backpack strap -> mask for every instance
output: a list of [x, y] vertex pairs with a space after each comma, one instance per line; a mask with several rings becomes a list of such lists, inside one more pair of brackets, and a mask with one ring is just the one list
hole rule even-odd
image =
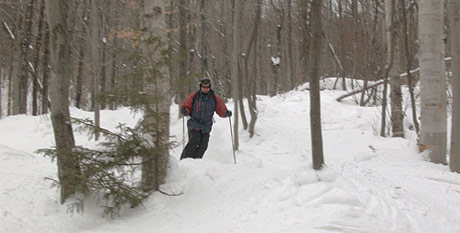
[[[199, 91], [195, 92], [195, 93], [193, 97], [193, 102], [192, 106], [194, 106], [196, 101], [199, 97], [200, 95], [200, 91]], [[211, 91], [210, 96], [210, 97], [214, 99], [215, 102], [217, 102], [216, 99], [214, 92], [215, 91]]]
[[201, 91], [197, 91], [197, 93], [196, 91], [193, 97], [193, 103], [195, 103], [195, 101], [199, 98], [200, 92]]

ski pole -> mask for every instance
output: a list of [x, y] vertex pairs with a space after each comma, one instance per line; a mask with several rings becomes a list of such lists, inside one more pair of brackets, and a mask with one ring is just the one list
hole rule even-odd
[[185, 116], [181, 117], [183, 118], [183, 140], [182, 138], [183, 144], [183, 150], [185, 147]]
[[231, 136], [232, 144], [233, 156], [234, 160], [234, 164], [236, 164], [235, 148], [234, 142], [233, 139], [233, 134], [231, 120], [231, 115], [229, 118], [230, 128]]

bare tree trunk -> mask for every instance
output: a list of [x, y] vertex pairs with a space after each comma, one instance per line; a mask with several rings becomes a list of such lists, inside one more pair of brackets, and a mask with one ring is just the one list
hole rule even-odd
[[[84, 33], [85, 29], [82, 28], [81, 32], [80, 41], [79, 56], [77, 72], [76, 81], [76, 95], [75, 100], [76, 108], [81, 108], [81, 103], [83, 83], [83, 72], [84, 66], [85, 50], [85, 46]], [[82, 18], [85, 17], [84, 15]]]
[[[20, 13], [18, 12], [16, 16], [16, 24], [17, 26], [15, 42], [15, 52], [13, 65], [12, 82], [12, 115], [22, 114], [26, 114], [25, 104], [22, 104], [26, 101], [23, 96], [24, 90], [24, 81], [28, 81], [24, 75], [27, 74], [26, 69], [26, 48], [24, 48], [24, 44], [25, 24], [25, 20], [22, 18]], [[17, 4], [17, 9], [21, 9], [20, 3], [22, 2], [18, 1]]]
[[40, 9], [38, 23], [38, 31], [36, 40], [35, 45], [36, 52], [35, 57], [33, 64], [34, 69], [35, 69], [33, 73], [33, 80], [32, 101], [32, 115], [36, 116], [37, 115], [39, 114], [39, 99], [38, 94], [40, 90], [39, 79], [39, 70], [40, 56], [42, 40], [43, 25], [45, 9], [45, 2], [46, 1], [42, 0], [40, 2]]
[[[339, 28], [340, 40], [340, 47], [341, 53], [343, 57], [345, 56], [344, 52], [345, 48], [344, 33], [342, 28]], [[342, 0], [338, 0], [338, 6], [339, 22], [342, 22], [343, 20], [343, 7]], [[343, 90], [347, 90], [346, 81], [346, 77], [347, 73], [344, 71], [342, 74], [342, 88]], [[334, 87], [335, 89], [335, 84]], [[345, 59], [344, 60], [345, 62]]]
[[381, 125], [381, 130], [380, 135], [385, 138], [386, 135], [386, 116], [388, 85], [388, 77], [393, 66], [395, 47], [395, 39], [394, 20], [395, 4], [395, 0], [385, 0], [386, 18], [386, 27], [387, 49], [387, 63], [385, 68], [383, 88], [382, 98]]
[[359, 61], [358, 63], [359, 53], [358, 55], [359, 50], [357, 49], [358, 45], [357, 42], [358, 38], [357, 27], [359, 26], [358, 11], [358, 1], [356, 0], [352, 0], [351, 3], [352, 14], [353, 20], [353, 32], [352, 30], [353, 36], [351, 61], [352, 63], [352, 73], [350, 77], [351, 79], [350, 85], [351, 83], [351, 89], [353, 90], [355, 89], [354, 84], [354, 80], [358, 79], [357, 78], [358, 67]]
[[234, 0], [233, 26], [232, 53], [232, 59], [231, 63], [232, 68], [231, 72], [232, 80], [232, 91], [234, 103], [234, 122], [233, 126], [234, 138], [233, 142], [234, 144], [235, 150], [239, 150], [239, 140], [238, 133], [239, 135], [238, 126], [238, 122], [239, 122], [238, 118], [239, 113], [238, 112], [238, 100], [240, 95], [239, 92], [238, 63], [239, 55], [239, 39], [240, 27], [239, 23], [240, 9], [240, 0]]
[[309, 21], [308, 12], [310, 12], [310, 8], [309, 10], [308, 7], [310, 0], [300, 1], [300, 14], [301, 22], [300, 24], [302, 36], [303, 36], [301, 44], [301, 55], [300, 57], [301, 61], [299, 70], [301, 77], [301, 83], [309, 81], [308, 78], [308, 69], [310, 66], [309, 62], [310, 64], [309, 57], [310, 59], [311, 40], [311, 36], [309, 32], [309, 26], [310, 22]]
[[292, 0], [288, 0], [287, 4], [288, 4], [288, 32], [287, 40], [288, 48], [287, 54], [288, 52], [287, 61], [287, 72], [288, 78], [290, 82], [290, 86], [288, 87], [290, 90], [294, 88], [297, 84], [295, 78], [296, 75], [295, 72], [294, 62], [292, 44], [294, 43], [292, 39]]
[[412, 65], [411, 52], [409, 42], [407, 24], [408, 23], [407, 16], [405, 8], [405, 0], [401, 0], [401, 9], [403, 16], [403, 22], [402, 20], [403, 28], [403, 33], [405, 48], [407, 67], [407, 75], [409, 91], [411, 100], [412, 114], [412, 118], [415, 128], [417, 135], [419, 135], [420, 128], [419, 125], [417, 117], [417, 108], [414, 93], [414, 88], [413, 79], [411, 73]]
[[188, 42], [188, 34], [190, 33], [188, 27], [189, 24], [188, 19], [188, 4], [186, 0], [178, 0], [179, 18], [179, 56], [180, 54], [179, 63], [179, 68], [178, 66], [179, 71], [176, 84], [176, 89], [177, 87], [175, 102], [180, 105], [185, 99], [187, 94], [186, 92], [186, 88], [184, 87], [187, 83], [188, 69], [189, 52], [187, 51], [189, 47]]
[[446, 164], [446, 149], [447, 119], [446, 105], [447, 101], [446, 92], [446, 83], [444, 59], [443, 22], [444, 0], [435, 1], [429, 0], [419, 0], [419, 38], [420, 42], [419, 59], [421, 87], [421, 150], [428, 149], [430, 158], [433, 163], [437, 163]]
[[58, 154], [57, 158], [58, 172], [61, 189], [61, 196], [60, 200], [62, 204], [72, 195], [77, 191], [76, 188], [80, 182], [81, 174], [78, 158], [72, 157], [71, 152], [75, 145], [72, 127], [70, 122], [69, 103], [68, 99], [69, 93], [70, 72], [68, 68], [71, 64], [70, 57], [70, 37], [67, 22], [67, 0], [46, 0], [46, 9], [51, 35], [51, 49], [52, 53], [51, 72], [51, 118], [55, 135], [56, 149]]
[[[404, 117], [402, 107], [402, 93], [401, 89], [402, 81], [400, 75], [401, 60], [400, 39], [400, 23], [397, 25], [393, 24], [393, 29], [388, 31], [388, 33], [394, 33], [394, 35], [386, 36], [389, 38], [394, 37], [394, 52], [393, 65], [390, 71], [390, 83], [391, 91], [390, 95], [391, 103], [391, 115], [392, 137], [404, 137], [404, 132], [403, 121]], [[392, 9], [390, 17], [395, 17], [394, 21], [400, 22], [399, 17], [399, 1], [395, 0], [391, 0], [393, 6], [389, 9]], [[392, 39], [387, 39], [390, 44]], [[391, 21], [386, 21], [391, 23]]]
[[[142, 169], [142, 189], [145, 191], [159, 190], [159, 186], [164, 182], [169, 158], [169, 139], [170, 107], [171, 103], [170, 92], [170, 81], [167, 67], [161, 63], [164, 50], [167, 43], [165, 9], [166, 4], [164, 0], [144, 0], [144, 12], [141, 19], [142, 41], [143, 41], [142, 48], [143, 53], [148, 56], [149, 63], [152, 66], [147, 67], [148, 72], [145, 75], [144, 89], [148, 96], [151, 96], [152, 101], [145, 106], [144, 118], [142, 123], [144, 126], [145, 133], [151, 137], [156, 149], [154, 154], [144, 155]], [[158, 45], [157, 43], [151, 44], [147, 40], [151, 41], [152, 39], [159, 40]]]
[[[100, 68], [101, 68], [99, 52], [100, 44], [99, 32], [100, 26], [98, 10], [98, 5], [96, 0], [91, 0], [91, 44], [91, 63], [92, 79], [93, 83], [92, 88], [92, 106], [94, 113], [94, 122], [96, 127], [100, 127], [100, 104], [97, 99], [100, 92], [100, 76], [101, 72]], [[99, 134], [97, 130], [95, 133], [95, 138], [96, 142], [99, 138]]]
[[[100, 22], [102, 22], [102, 25], [100, 26], [102, 43], [100, 43], [101, 48], [100, 50], [101, 58], [101, 62], [100, 85], [100, 93], [102, 94], [106, 93], [107, 89], [106, 90], [107, 76], [107, 40], [110, 27], [110, 15], [111, 3], [117, 1], [112, 1], [108, 0], [105, 4], [106, 4], [105, 11], [106, 9], [106, 13], [101, 12]], [[106, 109], [106, 102], [105, 98], [100, 98], [100, 109]]]
[[455, 172], [460, 173], [460, 104], [460, 46], [457, 41], [460, 41], [460, 0], [451, 0], [449, 8], [450, 10], [449, 14], [450, 26], [450, 41], [452, 61], [451, 65], [452, 69], [452, 78], [453, 82], [452, 87], [453, 93], [452, 110], [451, 140], [450, 157], [449, 163], [451, 171]]
[[[364, 92], [361, 92], [361, 95], [359, 103], [360, 106], [365, 106], [364, 102], [365, 102], [366, 91], [362, 91]], [[363, 84], [363, 88], [364, 90], [367, 89], [368, 81], [368, 79], [365, 79]]]
[[240, 64], [242, 59], [239, 59], [238, 62], [239, 63], [238, 68], [238, 78], [239, 92], [239, 96], [238, 100], [240, 109], [240, 115], [242, 120], [243, 128], [245, 131], [248, 127], [248, 123], [245, 111], [243, 97], [246, 93], [245, 92], [245, 88], [243, 88], [243, 83], [247, 83], [243, 79], [242, 69], [242, 65]]
[[207, 59], [207, 11], [206, 0], [200, 0], [200, 5], [201, 25], [201, 40], [202, 38], [201, 45], [201, 72], [204, 76], [209, 77]]
[[[271, 96], [275, 96], [279, 91], [279, 67], [280, 57], [276, 55], [274, 51], [273, 50], [274, 45], [270, 45], [270, 49], [269, 47], [270, 53], [270, 57], [271, 55], [270, 62], [270, 66], [272, 70], [272, 77], [268, 84], [269, 88], [269, 95]], [[280, 34], [281, 27], [278, 27], [278, 34]]]
[[312, 16], [311, 20], [313, 37], [312, 38], [311, 63], [310, 70], [310, 115], [311, 137], [313, 169], [317, 170], [321, 169], [324, 164], [323, 145], [322, 139], [321, 118], [321, 112], [320, 89], [319, 81], [320, 75], [321, 54], [322, 42], [322, 31], [321, 16], [322, 0], [313, 0], [311, 12], [312, 12]]
[[[257, 120], [257, 116], [256, 101], [257, 101], [256, 94], [256, 82], [258, 74], [257, 65], [258, 64], [257, 57], [258, 56], [257, 51], [257, 42], [258, 32], [261, 16], [262, 0], [257, 0], [256, 12], [254, 22], [254, 28], [251, 35], [246, 53], [244, 64], [245, 75], [247, 82], [249, 86], [248, 91], [248, 106], [251, 118], [248, 131], [252, 139], [255, 131], [255, 124]], [[250, 78], [248, 65], [250, 56], [252, 49], [254, 50], [254, 77]]]
[[[323, 34], [326, 43], [327, 43], [329, 49], [338, 67], [340, 76], [343, 77], [345, 77], [345, 75], [341, 60], [339, 58], [332, 44], [328, 39], [325, 33], [323, 33], [324, 35]], [[338, 83], [339, 78], [337, 78], [334, 84], [333, 89], [337, 88], [336, 87], [337, 81]]]
[[[9, 69], [8, 76], [8, 93], [7, 110], [7, 116], [12, 115], [12, 102], [13, 96], [12, 92], [13, 74], [14, 66], [15, 65], [11, 65]], [[14, 62], [12, 63], [14, 64]]]
[[272, 58], [271, 62], [273, 73], [273, 82], [272, 91], [270, 94], [272, 97], [280, 92], [280, 86], [283, 91], [286, 89], [286, 85], [283, 85], [283, 83], [281, 83], [280, 75], [281, 71], [282, 47], [282, 35], [284, 24], [284, 10], [281, 5], [280, 7], [276, 6], [276, 5], [273, 0], [269, 0], [271, 1], [271, 5], [275, 10], [278, 14], [280, 19], [280, 23], [277, 25], [276, 48], [273, 53], [273, 49], [271, 46], [271, 54]]
[[46, 26], [45, 27], [45, 31], [44, 50], [45, 48], [43, 59], [43, 76], [42, 81], [43, 87], [41, 97], [42, 95], [41, 106], [42, 106], [41, 113], [44, 114], [48, 113], [48, 109], [50, 108], [50, 102], [48, 97], [49, 81], [50, 69], [49, 65], [50, 61], [50, 50], [51, 52], [50, 43], [50, 29], [47, 22], [45, 22]]
[[33, 74], [31, 67], [30, 69], [30, 64], [27, 56], [30, 50], [31, 39], [32, 35], [33, 10], [34, 8], [35, 0], [30, 0], [30, 2], [28, 3], [24, 21], [24, 26], [25, 26], [20, 50], [22, 62], [23, 64], [20, 76], [20, 83], [19, 88], [20, 90], [19, 109], [20, 113], [27, 114], [27, 104], [29, 76], [29, 73]]
[[[117, 78], [119, 67], [118, 69], [118, 64], [116, 52], [118, 49], [120, 45], [120, 41], [118, 33], [120, 31], [119, 20], [120, 16], [119, 15], [119, 10], [120, 6], [119, 1], [114, 1], [114, 8], [112, 20], [112, 24], [115, 24], [115, 28], [116, 32], [112, 40], [112, 48], [111, 63], [110, 78], [110, 82], [109, 80], [110, 85], [109, 90], [113, 90], [117, 88], [118, 78]], [[118, 102], [112, 102], [109, 107], [111, 110], [115, 110], [117, 107]]]

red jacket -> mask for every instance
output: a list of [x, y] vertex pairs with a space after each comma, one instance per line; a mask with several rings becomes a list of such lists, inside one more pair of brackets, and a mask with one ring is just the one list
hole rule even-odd
[[213, 90], [210, 90], [208, 94], [205, 95], [199, 91], [189, 95], [181, 106], [181, 109], [185, 108], [190, 116], [190, 118], [187, 123], [187, 127], [203, 131], [203, 133], [209, 133], [212, 129], [213, 120], [212, 119], [215, 111], [220, 117], [224, 118], [227, 108], [225, 104], [219, 96], [215, 94]]

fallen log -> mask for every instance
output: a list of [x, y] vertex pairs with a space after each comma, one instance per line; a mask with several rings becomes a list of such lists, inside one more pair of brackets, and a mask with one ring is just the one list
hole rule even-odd
[[372, 85], [370, 85], [362, 89], [351, 92], [341, 96], [336, 99], [336, 101], [340, 102], [343, 99], [350, 96], [366, 91], [368, 89], [375, 87], [384, 83], [383, 79], [382, 81], [376, 83]]

